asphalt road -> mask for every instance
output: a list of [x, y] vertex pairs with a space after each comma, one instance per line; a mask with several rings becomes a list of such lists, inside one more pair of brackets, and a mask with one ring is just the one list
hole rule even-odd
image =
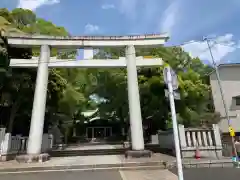
[[75, 172], [67, 171], [65, 172], [51, 172], [31, 173], [24, 173], [18, 174], [20, 173], [14, 174], [0, 174], [0, 179], [3, 180], [79, 180], [77, 179], [86, 180], [122, 180], [122, 179], [119, 172], [117, 171], [84, 171], [86, 172], [81, 171]]
[[[240, 169], [234, 168], [193, 168], [189, 169], [185, 169], [184, 172], [184, 180], [239, 180], [240, 178]], [[174, 170], [170, 170], [175, 174], [177, 174], [177, 170], [175, 169]]]
[[[16, 173], [4, 174], [0, 174], [0, 179], [3, 180], [75, 180], [79, 179], [84, 180], [122, 180], [120, 173], [117, 171], [63, 171], [59, 172], [44, 172], [22, 173]], [[189, 169], [185, 169], [184, 172], [184, 180], [238, 180], [240, 177], [240, 169], [232, 168], [193, 168]], [[169, 171], [173, 172], [176, 175], [178, 170], [174, 169]], [[164, 177], [158, 177], [161, 179]]]

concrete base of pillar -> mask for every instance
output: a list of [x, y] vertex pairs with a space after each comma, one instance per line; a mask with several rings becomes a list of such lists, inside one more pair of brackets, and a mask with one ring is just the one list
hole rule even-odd
[[16, 154], [1, 154], [0, 158], [0, 162], [3, 161], [7, 161], [14, 160], [16, 156]]
[[125, 153], [125, 158], [131, 157], [132, 158], [136, 158], [147, 157], [151, 157], [152, 156], [152, 152], [149, 150], [127, 150]]
[[16, 157], [16, 161], [20, 163], [29, 163], [44, 162], [49, 160], [50, 158], [49, 154], [45, 153], [44, 154], [34, 155], [27, 155], [29, 154], [24, 155], [20, 155]]

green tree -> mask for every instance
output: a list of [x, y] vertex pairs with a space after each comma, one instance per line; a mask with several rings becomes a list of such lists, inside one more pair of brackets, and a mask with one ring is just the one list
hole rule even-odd
[[36, 21], [36, 17], [35, 13], [30, 10], [27, 9], [17, 8], [13, 10], [12, 9], [11, 15], [13, 19], [14, 23], [18, 29], [21, 29], [25, 27], [26, 26], [28, 26], [34, 24]]
[[9, 9], [4, 8], [0, 8], [0, 16], [6, 20], [7, 21], [11, 23], [13, 22], [13, 18], [11, 14], [8, 10]]
[[[12, 76], [6, 76], [6, 73], [1, 75], [0, 89], [1, 101], [1, 105], [7, 106], [6, 110], [10, 108], [10, 114], [9, 119], [6, 125], [8, 125], [8, 131], [11, 132], [13, 128], [13, 125], [16, 119], [20, 119], [27, 114], [30, 118], [31, 114], [32, 104], [35, 84], [36, 74], [36, 69], [12, 69]], [[21, 33], [42, 34], [56, 36], [65, 36], [70, 34], [62, 27], [59, 27], [48, 21], [41, 19], [37, 18], [33, 12], [29, 10], [19, 9], [14, 9], [11, 13], [5, 9], [0, 9], [0, 30], [6, 33], [13, 32], [17, 33]], [[72, 92], [65, 77], [60, 76], [62, 70], [52, 69], [49, 72], [49, 78], [48, 89], [47, 104], [46, 115], [50, 116], [51, 122], [54, 118], [51, 116], [59, 111], [59, 101], [63, 102], [64, 96], [66, 99], [67, 94]], [[6, 69], [11, 58], [31, 58], [32, 55], [37, 56], [39, 55], [39, 48], [33, 49], [23, 49], [8, 47], [7, 43], [2, 41], [0, 50], [0, 57], [2, 69]], [[66, 52], [59, 52], [54, 48], [51, 53], [52, 56], [57, 56], [61, 58], [75, 58], [76, 54], [76, 50], [70, 50]], [[74, 94], [78, 96], [80, 94]], [[44, 122], [47, 124], [48, 122]]]
[[[206, 80], [206, 75], [212, 69], [205, 65], [197, 58], [191, 58], [188, 53], [184, 52], [181, 48], [175, 47], [161, 47], [149, 50], [147, 49], [137, 50], [137, 55], [145, 56], [148, 55], [161, 58], [171, 66], [179, 76], [179, 89], [181, 96], [181, 100], [176, 102], [176, 107], [179, 122], [187, 126], [197, 126], [201, 124], [204, 114], [214, 114], [211, 108], [209, 110], [210, 87]], [[143, 120], [152, 119], [154, 123], [156, 123], [158, 127], [164, 129], [171, 124], [170, 110], [168, 105], [169, 103], [164, 91], [167, 88], [163, 80], [163, 70], [162, 66], [157, 68], [138, 68], [138, 79], [139, 83], [142, 113]], [[117, 119], [119, 112], [124, 115], [119, 118], [124, 119], [128, 119], [128, 112], [126, 87], [127, 75], [125, 70], [106, 70], [103, 72], [96, 72], [97, 81], [98, 83], [95, 89], [95, 93], [107, 100], [98, 107], [106, 114], [115, 114]], [[119, 55], [124, 57], [124, 50], [117, 51], [117, 50], [106, 49], [99, 52], [96, 57], [104, 58], [111, 57], [118, 58]], [[124, 113], [120, 110], [124, 108]]]

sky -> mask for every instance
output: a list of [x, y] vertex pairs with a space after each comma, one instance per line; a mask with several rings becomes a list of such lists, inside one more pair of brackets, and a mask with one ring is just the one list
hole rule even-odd
[[206, 63], [211, 63], [211, 58], [206, 41], [202, 41], [205, 37], [210, 39], [209, 43], [212, 50], [214, 59], [219, 63], [240, 63], [239, 57], [240, 53], [240, 27], [237, 22], [240, 22], [240, 1], [238, 0], [172, 0], [84, 0], [0, 0], [0, 7], [11, 9], [18, 8], [16, 7], [31, 9], [40, 17], [50, 21], [60, 26], [64, 26], [72, 35], [127, 35], [138, 34], [161, 33], [167, 32], [170, 38], [165, 46], [182, 46], [193, 57], [198, 57]]

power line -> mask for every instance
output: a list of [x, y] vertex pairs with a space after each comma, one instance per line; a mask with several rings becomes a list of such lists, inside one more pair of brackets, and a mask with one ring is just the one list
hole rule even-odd
[[187, 41], [189, 42], [185, 42], [174, 45], [166, 46], [164, 47], [180, 47], [185, 45], [189, 45], [190, 44], [204, 42], [202, 41]]
[[232, 44], [232, 45], [224, 43], [218, 42], [215, 40], [214, 42], [217, 44], [228, 47], [236, 48], [240, 48], [240, 46], [236, 45], [237, 44]]

